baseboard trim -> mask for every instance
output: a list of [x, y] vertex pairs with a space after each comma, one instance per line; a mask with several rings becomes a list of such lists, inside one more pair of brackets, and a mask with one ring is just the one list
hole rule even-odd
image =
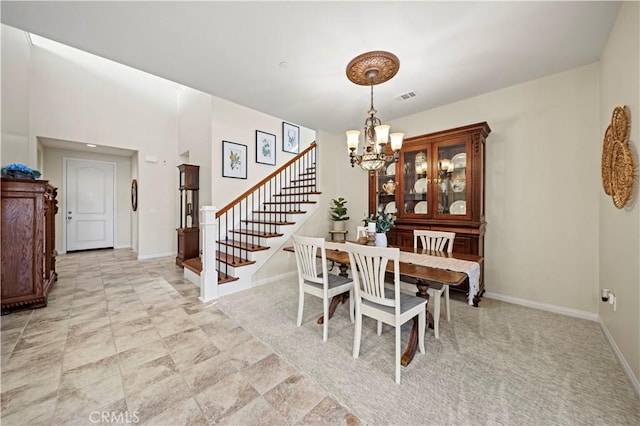
[[131, 249], [133, 248], [129, 245], [117, 245], [119, 246], [114, 246], [114, 249]]
[[528, 300], [491, 292], [485, 292], [484, 297], [490, 298], [537, 309], [560, 314], [567, 316], [574, 317], [597, 322], [599, 318], [598, 314], [585, 311], [577, 310], [555, 305], [547, 304]]
[[637, 395], [640, 397], [640, 382], [633, 372], [616, 343], [613, 337], [604, 323], [601, 317], [599, 317], [598, 321], [604, 334], [613, 350], [618, 360], [630, 381]]
[[159, 253], [143, 255], [138, 255], [137, 259], [140, 260], [144, 260], [156, 258], [165, 257], [176, 256], [176, 252], [170, 252], [168, 253]]
[[297, 275], [297, 271], [293, 271], [271, 277], [252, 282], [252, 287], [256, 287], [268, 284], [275, 282], [289, 279], [293, 279]]

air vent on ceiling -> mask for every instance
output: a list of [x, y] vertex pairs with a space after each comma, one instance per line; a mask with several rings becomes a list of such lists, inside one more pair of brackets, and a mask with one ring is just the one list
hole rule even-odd
[[395, 97], [396, 100], [398, 100], [402, 101], [407, 100], [411, 98], [416, 97], [416, 95], [415, 91], [409, 91]]

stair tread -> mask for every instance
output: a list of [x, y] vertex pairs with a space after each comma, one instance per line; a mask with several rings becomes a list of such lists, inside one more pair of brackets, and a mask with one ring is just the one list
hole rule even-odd
[[301, 182], [314, 181], [316, 180], [315, 177], [311, 178], [295, 179], [294, 179], [289, 182], [295, 183], [293, 182]]
[[316, 201], [307, 200], [304, 200], [300, 201], [279, 201], [267, 202], [263, 202], [263, 204], [289, 204], [315, 204], [318, 202]]
[[239, 278], [226, 274], [218, 270], [218, 285], [225, 284], [230, 282], [237, 281]]
[[233, 267], [238, 267], [250, 265], [256, 263], [256, 262], [226, 253], [216, 251], [216, 260], [229, 265], [233, 265]]
[[275, 197], [287, 197], [305, 195], [318, 195], [322, 193], [318, 191], [308, 191], [306, 192], [293, 193], [283, 194], [274, 194]]
[[295, 223], [296, 222], [284, 221], [276, 221], [258, 220], [244, 219], [240, 222], [249, 223], [261, 224], [272, 225], [294, 225]]
[[308, 213], [306, 211], [298, 210], [273, 211], [271, 210], [258, 210], [253, 212], [253, 213], [262, 214], [304, 214]]
[[202, 264], [201, 260], [198, 256], [197, 258], [194, 258], [183, 261], [183, 267], [187, 268], [198, 275], [200, 275], [200, 274], [202, 270]]
[[267, 250], [271, 247], [265, 246], [257, 245], [244, 242], [235, 240], [229, 241], [219, 241], [216, 243], [230, 247], [233, 247], [248, 251], [249, 252], [253, 252]]
[[289, 189], [309, 188], [315, 188], [316, 186], [315, 184], [312, 184], [308, 185], [302, 185], [286, 186], [281, 188], [282, 190]]
[[269, 233], [254, 231], [247, 229], [235, 229], [230, 231], [230, 232], [247, 235], [256, 236], [266, 238], [271, 238], [283, 236], [283, 234], [279, 233]]

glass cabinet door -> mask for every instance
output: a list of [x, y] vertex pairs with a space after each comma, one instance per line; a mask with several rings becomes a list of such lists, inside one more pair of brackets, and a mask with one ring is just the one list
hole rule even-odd
[[388, 161], [383, 168], [377, 171], [377, 181], [376, 196], [377, 200], [376, 207], [379, 212], [381, 210], [389, 213], [396, 214], [397, 212], [396, 199], [396, 191], [399, 190], [399, 186], [396, 175], [396, 163], [393, 161]]
[[437, 200], [437, 215], [446, 215], [467, 216], [467, 198], [469, 177], [467, 165], [466, 143], [456, 144], [440, 145], [435, 147], [436, 151], [436, 157], [434, 160], [434, 177], [436, 186]]
[[403, 175], [402, 200], [403, 205], [399, 207], [404, 214], [418, 215], [425, 216], [430, 214], [428, 202], [428, 189], [429, 185], [428, 172], [428, 163], [429, 153], [426, 147], [411, 151], [406, 151], [402, 153], [402, 171]]

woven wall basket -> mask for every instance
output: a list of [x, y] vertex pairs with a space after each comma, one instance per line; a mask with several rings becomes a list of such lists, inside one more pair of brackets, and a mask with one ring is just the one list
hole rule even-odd
[[636, 178], [636, 166], [633, 153], [629, 145], [630, 123], [627, 107], [623, 106], [616, 106], [613, 112], [611, 122], [606, 131], [604, 136], [601, 168], [603, 188], [606, 194], [611, 195], [615, 206], [620, 209], [628, 203], [632, 196]]

